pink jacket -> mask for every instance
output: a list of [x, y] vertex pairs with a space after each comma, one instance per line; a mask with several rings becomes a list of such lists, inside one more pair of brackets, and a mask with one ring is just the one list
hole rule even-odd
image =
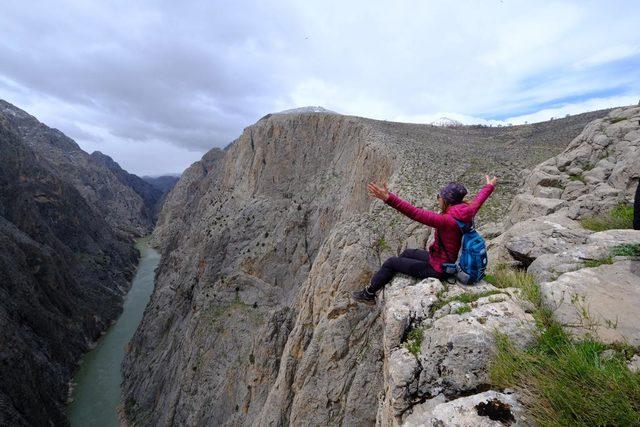
[[[453, 217], [466, 223], [470, 223], [482, 205], [494, 190], [494, 185], [488, 184], [483, 187], [472, 201], [467, 203], [462, 203], [448, 207], [444, 214], [440, 214], [433, 211], [417, 208], [394, 194], [390, 193], [386, 203], [413, 220], [435, 228], [434, 241], [428, 250], [430, 255], [430, 263], [434, 270], [442, 272], [441, 264], [447, 262], [456, 262], [461, 243], [462, 233]], [[439, 234], [446, 251], [441, 248], [438, 239]]]

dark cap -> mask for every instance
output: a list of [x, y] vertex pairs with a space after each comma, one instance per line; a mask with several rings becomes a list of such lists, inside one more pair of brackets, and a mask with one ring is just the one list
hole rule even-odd
[[463, 199], [467, 194], [467, 190], [462, 183], [452, 182], [443, 187], [438, 194], [444, 199], [447, 204], [451, 205], [455, 205], [461, 203]]

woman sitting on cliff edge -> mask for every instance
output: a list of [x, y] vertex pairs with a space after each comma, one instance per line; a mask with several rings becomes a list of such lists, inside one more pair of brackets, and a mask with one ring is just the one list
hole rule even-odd
[[418, 279], [433, 277], [441, 279], [445, 276], [442, 267], [442, 263], [455, 263], [461, 246], [462, 233], [454, 218], [466, 223], [471, 223], [482, 205], [494, 190], [498, 178], [486, 176], [486, 184], [471, 202], [465, 202], [464, 197], [468, 194], [463, 184], [452, 182], [441, 189], [437, 196], [441, 213], [418, 208], [388, 191], [386, 184], [379, 186], [374, 183], [367, 185], [370, 195], [379, 199], [408, 217], [414, 220], [434, 228], [434, 240], [428, 251], [420, 249], [407, 249], [397, 257], [392, 257], [386, 260], [372, 278], [370, 284], [360, 291], [353, 293], [353, 297], [356, 301], [371, 305], [376, 303], [376, 293], [391, 281], [395, 273], [403, 273]]

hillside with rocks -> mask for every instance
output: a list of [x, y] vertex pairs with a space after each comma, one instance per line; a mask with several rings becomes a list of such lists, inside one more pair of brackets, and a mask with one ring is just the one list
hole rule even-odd
[[[152, 241], [163, 252], [154, 292], [124, 361], [123, 419], [137, 425], [391, 425], [440, 419], [448, 426], [460, 412], [458, 404], [477, 405], [485, 396], [517, 403], [509, 391], [488, 391], [486, 367], [494, 327], [501, 328], [522, 347], [532, 340], [533, 318], [515, 289], [494, 289], [489, 283], [466, 291], [431, 280], [413, 286], [397, 277], [376, 308], [354, 305], [348, 293], [364, 286], [383, 260], [406, 247], [424, 247], [430, 236], [429, 230], [368, 197], [365, 186], [368, 181], [386, 179], [394, 192], [420, 206], [435, 207], [437, 189], [451, 180], [463, 181], [473, 193], [479, 189], [485, 172], [499, 174], [502, 183], [478, 216], [478, 224], [492, 237], [504, 231], [496, 222], [507, 215], [512, 198], [521, 190], [521, 173], [564, 151], [589, 122], [603, 118], [606, 110], [531, 125], [496, 128], [473, 126], [451, 128], [386, 122], [325, 113], [276, 114], [265, 116], [225, 149], [213, 149], [184, 173], [163, 206]], [[431, 331], [415, 355], [405, 350], [408, 330], [424, 322]], [[474, 301], [471, 312], [459, 313], [461, 298]]]

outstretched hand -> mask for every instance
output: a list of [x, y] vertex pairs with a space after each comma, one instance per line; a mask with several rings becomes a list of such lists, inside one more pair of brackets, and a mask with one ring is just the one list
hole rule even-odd
[[495, 176], [492, 178], [491, 179], [489, 175], [485, 175], [486, 180], [486, 184], [490, 184], [495, 186], [495, 185], [497, 182], [498, 178]]
[[389, 197], [389, 193], [386, 182], [384, 180], [381, 187], [372, 182], [368, 184], [367, 188], [371, 196], [379, 199], [386, 202]]

